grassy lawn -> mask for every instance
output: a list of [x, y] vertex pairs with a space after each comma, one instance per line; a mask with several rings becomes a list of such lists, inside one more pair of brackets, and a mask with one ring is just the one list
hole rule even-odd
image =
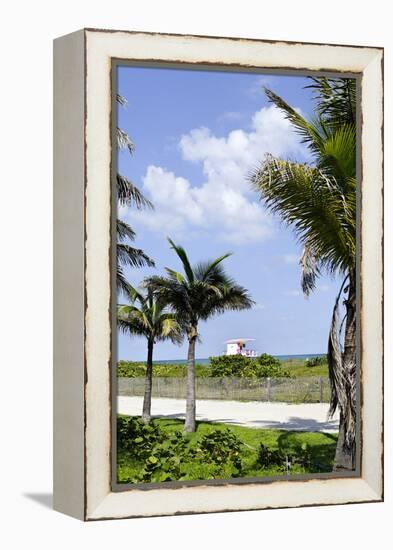
[[312, 367], [307, 365], [307, 362], [303, 360], [290, 360], [286, 361], [283, 361], [282, 364], [283, 369], [288, 370], [293, 377], [328, 377], [328, 369], [327, 362], [321, 365], [317, 365]]
[[[258, 453], [261, 443], [271, 451], [280, 451], [280, 457], [288, 457], [292, 463], [290, 474], [296, 474], [330, 472], [332, 468], [337, 438], [334, 434], [289, 431], [269, 429], [261, 429], [206, 422], [197, 422], [197, 432], [190, 434], [183, 434], [183, 421], [175, 419], [156, 419], [153, 423], [170, 438], [175, 433], [181, 433], [186, 442], [187, 449], [199, 449], [203, 437], [214, 432], [228, 430], [240, 440], [240, 449], [241, 471], [236, 470], [230, 462], [214, 463], [205, 458], [204, 460], [190, 459], [185, 451], [179, 458], [179, 471], [177, 479], [185, 480], [226, 479], [233, 477], [260, 477], [286, 474], [285, 459], [279, 464], [261, 465]], [[127, 450], [120, 445], [118, 449], [118, 465], [117, 474], [119, 483], [130, 483], [144, 467], [145, 463], [132, 457]], [[130, 418], [123, 416], [119, 418], [125, 419]], [[299, 456], [304, 458], [299, 461]]]

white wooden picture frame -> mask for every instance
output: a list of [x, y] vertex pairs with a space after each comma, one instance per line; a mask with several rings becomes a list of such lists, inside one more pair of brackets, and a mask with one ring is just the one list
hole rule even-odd
[[[57, 39], [54, 45], [54, 142], [55, 230], [54, 240], [55, 284], [54, 376], [54, 508], [82, 520], [135, 517], [380, 501], [383, 497], [383, 258], [383, 49], [367, 47], [277, 42], [257, 40], [85, 29]], [[128, 60], [141, 63], [196, 65], [244, 70], [271, 70], [350, 74], [359, 78], [361, 93], [361, 124], [359, 128], [361, 148], [360, 263], [361, 307], [361, 451], [359, 476], [336, 476], [306, 480], [207, 484], [202, 482], [177, 487], [129, 488], [123, 491], [113, 490], [111, 457], [113, 416], [111, 388], [112, 319], [111, 230], [111, 158], [112, 62]]]

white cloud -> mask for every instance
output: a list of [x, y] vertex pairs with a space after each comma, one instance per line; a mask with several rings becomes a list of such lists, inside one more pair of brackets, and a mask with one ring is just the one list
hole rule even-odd
[[330, 288], [329, 286], [325, 284], [320, 284], [322, 285], [318, 285], [317, 287], [320, 291], [324, 292], [328, 292]]
[[245, 115], [243, 113], [236, 111], [227, 111], [229, 112], [225, 112], [219, 116], [217, 120], [221, 122], [224, 121], [238, 121], [242, 119]]
[[253, 310], [257, 311], [261, 311], [265, 309], [265, 305], [258, 303], [257, 303], [253, 306]]
[[299, 290], [295, 290], [289, 290], [284, 292], [284, 295], [292, 297], [297, 297], [301, 295], [301, 292]]
[[258, 97], [263, 96], [264, 92], [263, 88], [272, 86], [274, 77], [267, 75], [258, 75], [255, 79], [251, 85], [246, 91], [247, 95], [254, 97]]
[[300, 259], [298, 255], [294, 254], [285, 254], [280, 257], [280, 259], [286, 264], [295, 264], [299, 263]]
[[155, 213], [130, 211], [129, 216], [152, 230], [176, 236], [198, 232], [214, 232], [214, 238], [239, 244], [261, 241], [272, 235], [272, 221], [252, 191], [246, 176], [264, 157], [267, 152], [280, 156], [291, 155], [304, 156], [304, 149], [289, 123], [275, 106], [267, 106], [256, 112], [252, 118], [252, 128], [249, 132], [239, 129], [231, 131], [224, 137], [217, 137], [206, 127], [197, 128], [182, 136], [179, 142], [179, 148], [184, 160], [201, 165], [203, 177], [199, 185], [193, 185], [187, 180], [162, 167], [149, 165], [143, 180], [144, 190], [155, 205]]

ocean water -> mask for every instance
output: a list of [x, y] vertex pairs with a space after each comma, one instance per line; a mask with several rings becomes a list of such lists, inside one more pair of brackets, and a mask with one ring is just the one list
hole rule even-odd
[[[326, 355], [324, 352], [319, 354], [314, 354], [282, 355], [273, 356], [281, 361], [296, 360], [303, 360]], [[182, 365], [187, 363], [187, 360], [183, 359], [174, 359], [172, 360], [160, 360], [154, 361], [154, 364], [177, 364]], [[209, 358], [196, 358], [196, 364], [207, 365], [211, 364]]]

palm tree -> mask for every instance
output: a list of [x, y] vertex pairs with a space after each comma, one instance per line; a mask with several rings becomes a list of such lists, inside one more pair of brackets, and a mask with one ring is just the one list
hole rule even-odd
[[[356, 321], [356, 96], [355, 81], [350, 79], [329, 79], [313, 77], [311, 87], [314, 91], [316, 106], [315, 117], [309, 122], [271, 90], [265, 90], [268, 97], [284, 114], [307, 146], [312, 156], [312, 162], [308, 164], [279, 159], [268, 154], [263, 163], [249, 176], [252, 184], [271, 211], [279, 214], [282, 220], [292, 227], [303, 246], [301, 261], [301, 286], [306, 296], [315, 289], [318, 276], [323, 270], [341, 276], [343, 281], [334, 305], [328, 341], [328, 361], [331, 390], [330, 415], [338, 408], [340, 413], [340, 428], [335, 460], [335, 470], [351, 470], [355, 468], [356, 445], [356, 348], [355, 343]], [[340, 323], [340, 301], [344, 294], [345, 316]], [[345, 323], [344, 338], [341, 333]]]
[[118, 305], [118, 323], [119, 327], [122, 331], [131, 335], [144, 336], [147, 340], [147, 357], [144, 395], [142, 417], [143, 422], [148, 423], [151, 418], [152, 383], [153, 363], [153, 354], [154, 344], [158, 341], [169, 339], [174, 343], [180, 344], [183, 338], [183, 333], [174, 313], [169, 312], [162, 302], [154, 294], [152, 289], [148, 287], [145, 293], [140, 292], [128, 284], [128, 297], [131, 304], [123, 305]]
[[195, 347], [199, 335], [198, 330], [199, 322], [206, 320], [217, 314], [221, 314], [228, 310], [243, 310], [251, 307], [253, 303], [246, 289], [238, 285], [226, 273], [221, 264], [230, 254], [221, 256], [212, 261], [202, 262], [192, 266], [184, 249], [168, 239], [171, 246], [181, 261], [185, 274], [166, 268], [167, 276], [154, 276], [147, 279], [148, 283], [173, 310], [176, 314], [178, 321], [184, 328], [188, 341], [187, 381], [186, 412], [185, 431], [194, 433], [196, 426], [195, 379]]
[[[137, 267], [141, 267], [145, 266], [154, 267], [155, 262], [140, 249], [132, 247], [124, 241], [128, 240], [133, 242], [135, 239], [135, 233], [131, 227], [125, 222], [118, 219], [116, 228], [117, 236], [117, 285], [118, 289], [124, 291], [127, 295], [128, 289], [128, 284], [124, 276], [123, 267], [127, 266]], [[117, 197], [120, 205], [134, 206], [138, 209], [147, 208], [153, 209], [153, 205], [129, 179], [118, 173], [116, 177]], [[117, 145], [119, 150], [128, 150], [129, 154], [134, 154], [135, 146], [133, 142], [126, 132], [119, 128], [116, 128]], [[127, 106], [127, 100], [122, 96], [117, 93], [116, 100], [122, 106]]]

